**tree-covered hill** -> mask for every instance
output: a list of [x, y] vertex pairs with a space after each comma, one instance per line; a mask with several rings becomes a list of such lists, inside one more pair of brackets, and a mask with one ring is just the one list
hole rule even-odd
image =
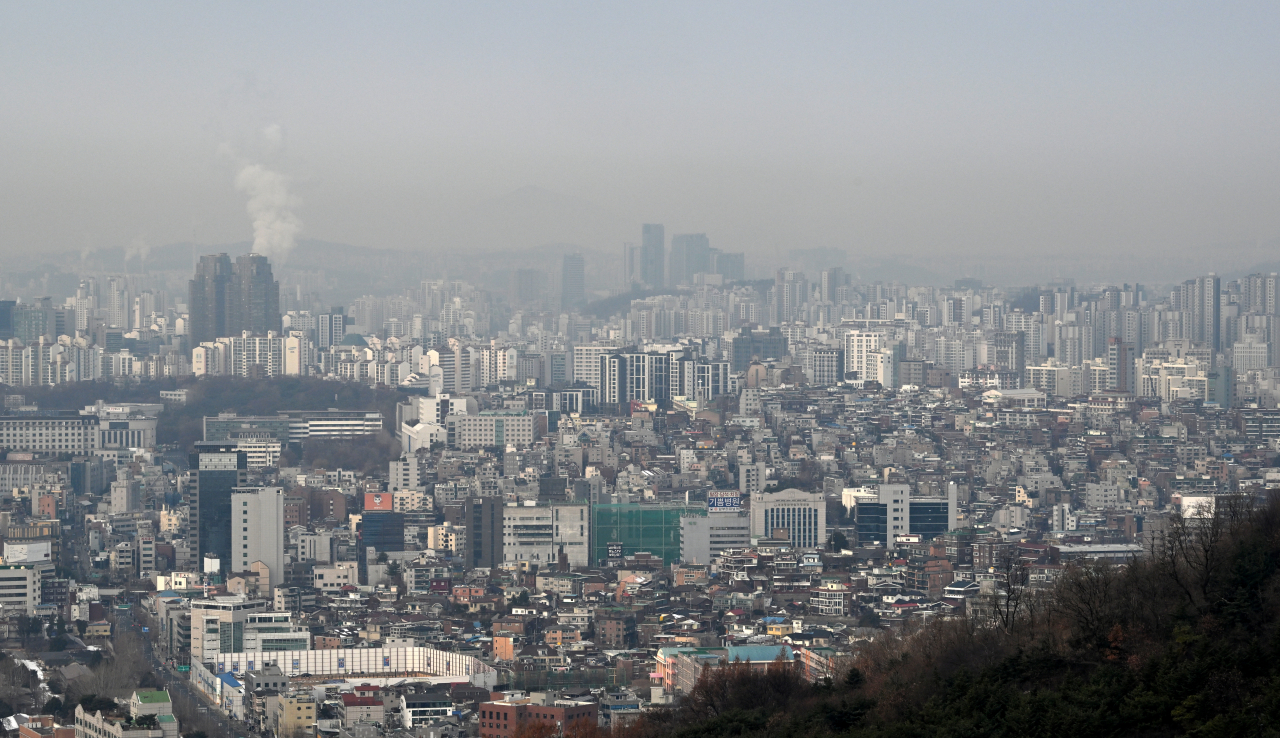
[[1125, 566], [1086, 565], [1070, 569], [1053, 589], [1039, 593], [1017, 587], [992, 622], [939, 621], [902, 636], [879, 639], [857, 655], [831, 683], [806, 684], [781, 662], [764, 674], [736, 666], [705, 674], [692, 694], [667, 713], [655, 713], [632, 729], [638, 738], [874, 736], [878, 738], [998, 736], [1233, 736], [1280, 735], [1280, 501], [1273, 499], [1257, 505], [1236, 499], [1220, 502], [1214, 519], [1173, 519], [1150, 556]]
[[108, 382], [83, 382], [52, 386], [4, 388], [5, 393], [21, 394], [44, 410], [77, 410], [101, 400], [108, 403], [141, 402], [161, 403], [159, 391], [187, 388], [188, 397], [186, 405], [168, 404], [160, 416], [157, 431], [159, 442], [187, 449], [203, 435], [203, 418], [225, 412], [234, 412], [241, 415], [268, 415], [284, 410], [321, 410], [331, 408], [351, 410], [380, 410], [383, 414], [385, 430], [393, 430], [396, 402], [403, 398], [393, 389], [375, 389], [357, 383], [330, 381], [307, 377], [280, 377], [268, 379], [245, 379], [233, 377], [202, 377], [119, 385]]

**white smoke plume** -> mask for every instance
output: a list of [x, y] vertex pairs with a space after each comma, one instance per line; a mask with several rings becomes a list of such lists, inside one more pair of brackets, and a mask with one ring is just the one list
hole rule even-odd
[[143, 238], [139, 237], [134, 239], [132, 243], [125, 248], [125, 258], [126, 262], [136, 258], [140, 259], [144, 263], [148, 256], [151, 248]]
[[235, 180], [236, 188], [248, 194], [247, 210], [253, 220], [254, 232], [253, 252], [282, 263], [296, 244], [296, 237], [301, 227], [301, 222], [292, 210], [299, 205], [299, 200], [290, 194], [288, 188], [288, 178], [259, 164], [248, 164], [241, 169]]

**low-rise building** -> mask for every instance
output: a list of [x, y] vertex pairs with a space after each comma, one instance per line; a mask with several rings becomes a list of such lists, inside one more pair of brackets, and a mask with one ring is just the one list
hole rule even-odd
[[480, 738], [512, 738], [522, 724], [542, 723], [552, 727], [557, 734], [563, 735], [567, 727], [574, 722], [583, 721], [588, 725], [594, 726], [598, 724], [599, 706], [596, 702], [572, 700], [556, 700], [551, 704], [538, 704], [530, 700], [503, 700], [483, 703], [478, 706]]

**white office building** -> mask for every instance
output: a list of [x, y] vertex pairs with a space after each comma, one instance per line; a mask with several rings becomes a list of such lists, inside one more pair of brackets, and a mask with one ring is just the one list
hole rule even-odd
[[0, 417], [0, 446], [13, 451], [27, 451], [51, 453], [89, 454], [98, 447], [99, 418], [95, 415], [86, 415], [73, 412], [58, 412], [38, 415], [17, 415]]
[[528, 503], [520, 505], [511, 504], [503, 508], [503, 562], [509, 564], [521, 562], [538, 563], [543, 570], [557, 561], [562, 547], [571, 567], [585, 567], [589, 565], [590, 516], [587, 503], [548, 504], [538, 505]]
[[282, 585], [285, 579], [284, 490], [278, 487], [263, 488], [238, 488], [231, 496], [232, 513], [231, 570], [239, 572], [248, 571], [254, 562], [260, 561], [268, 567], [270, 574], [270, 587]]
[[745, 512], [735, 510], [728, 512], [710, 512], [707, 516], [687, 515], [681, 517], [681, 562], [688, 564], [706, 565], [726, 550], [748, 548], [751, 544], [751, 517]]
[[826, 543], [826, 500], [822, 491], [805, 491], [793, 488], [772, 492], [753, 492], [750, 498], [751, 534], [753, 538], [767, 538], [784, 531], [793, 546], [800, 548], [822, 548]]
[[206, 658], [215, 658], [219, 652], [234, 652], [243, 649], [243, 624], [249, 615], [268, 611], [268, 602], [264, 600], [251, 600], [241, 596], [219, 596], [211, 599], [192, 601], [190, 619], [191, 631], [190, 635], [191, 663], [203, 663]]
[[534, 442], [534, 416], [527, 411], [519, 410], [506, 411], [486, 411], [477, 415], [459, 416], [450, 416], [447, 420], [448, 439], [451, 446], [463, 450], [469, 450], [493, 446], [503, 447], [507, 446], [526, 447]]
[[9, 615], [18, 612], [33, 616], [41, 600], [41, 571], [35, 564], [29, 565], [0, 565], [0, 615]]

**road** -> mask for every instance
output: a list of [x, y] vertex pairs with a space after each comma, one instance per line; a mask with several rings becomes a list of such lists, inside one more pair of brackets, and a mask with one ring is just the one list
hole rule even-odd
[[[171, 697], [181, 697], [186, 699], [218, 726], [218, 736], [250, 736], [255, 735], [246, 724], [230, 719], [201, 693], [193, 687], [186, 675], [178, 673], [167, 666], [156, 656], [151, 639], [146, 634], [138, 633], [142, 636], [145, 654], [157, 677], [163, 682]], [[132, 609], [128, 611], [118, 611], [117, 627], [131, 629], [135, 627]], [[179, 726], [185, 732], [185, 726]]]

